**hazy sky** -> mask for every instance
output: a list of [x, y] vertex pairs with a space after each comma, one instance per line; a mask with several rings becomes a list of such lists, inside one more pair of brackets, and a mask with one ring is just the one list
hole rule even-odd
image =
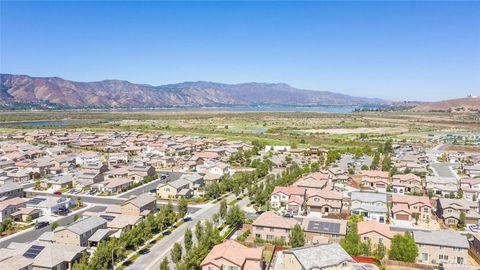
[[480, 2], [111, 2], [1, 2], [1, 37], [0, 71], [4, 73], [25, 74], [35, 76], [56, 76], [77, 81], [91, 81], [107, 79], [122, 79], [137, 83], [159, 84], [203, 80], [229, 83], [248, 82], [284, 82], [299, 88], [332, 91], [354, 95], [401, 100], [437, 100], [465, 96], [469, 94], [480, 95]]

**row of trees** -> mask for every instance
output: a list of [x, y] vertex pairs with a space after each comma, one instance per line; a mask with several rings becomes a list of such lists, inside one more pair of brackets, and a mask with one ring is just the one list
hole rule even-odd
[[[173, 210], [172, 204], [168, 202], [168, 205], [164, 207], [156, 214], [150, 214], [141, 222], [130, 230], [124, 231], [118, 239], [113, 237], [99, 243], [94, 254], [89, 259], [86, 253], [82, 256], [81, 260], [73, 265], [73, 269], [78, 270], [98, 270], [109, 269], [117, 262], [126, 258], [126, 250], [135, 250], [155, 235], [163, 231], [173, 224], [177, 221], [177, 216]], [[115, 261], [112, 261], [112, 254]]]
[[[171, 251], [170, 256], [171, 261], [175, 264], [175, 269], [183, 270], [200, 269], [200, 265], [211, 249], [222, 241], [219, 228], [223, 228], [220, 224], [224, 223], [232, 228], [243, 223], [245, 220], [245, 215], [238, 205], [234, 205], [229, 208], [226, 201], [222, 200], [220, 203], [220, 207], [218, 212], [214, 214], [213, 223], [211, 221], [207, 221], [202, 225], [201, 221], [197, 223], [194, 230], [195, 234], [196, 244], [194, 244], [193, 238], [194, 236], [191, 230], [187, 229], [185, 233], [183, 247], [179, 242], [175, 243]], [[169, 263], [167, 258], [164, 258], [160, 266], [160, 270], [169, 270]]]

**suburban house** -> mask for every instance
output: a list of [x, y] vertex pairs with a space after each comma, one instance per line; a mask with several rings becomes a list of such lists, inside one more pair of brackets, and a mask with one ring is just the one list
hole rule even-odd
[[66, 197], [58, 196], [49, 196], [43, 197], [39, 196], [29, 199], [26, 203], [26, 207], [31, 208], [37, 209], [41, 210], [43, 215], [50, 215], [61, 211], [69, 208], [75, 205], [75, 201], [70, 198]]
[[303, 219], [302, 224], [303, 229], [306, 237], [307, 243], [314, 244], [320, 244], [334, 242], [338, 242], [341, 238], [345, 236], [347, 228], [347, 220], [310, 217]]
[[387, 194], [383, 193], [361, 192], [351, 192], [351, 205], [350, 212], [351, 214], [360, 215], [369, 219], [377, 220], [381, 223], [385, 223], [387, 218], [388, 209], [387, 202]]
[[413, 237], [418, 247], [419, 251], [417, 260], [423, 263], [429, 263], [436, 264], [440, 263], [469, 264], [468, 256], [469, 243], [466, 236], [456, 231], [450, 230], [443, 230], [439, 231], [413, 231]]
[[157, 186], [157, 194], [160, 198], [165, 199], [175, 198], [182, 197], [189, 197], [193, 194], [190, 188], [191, 182], [187, 180], [183, 179], [178, 179], [173, 181], [165, 183], [162, 183]]
[[458, 182], [456, 178], [452, 177], [427, 176], [426, 177], [426, 187], [427, 191], [432, 190], [435, 195], [443, 196], [443, 197], [447, 196], [447, 197], [458, 192]]
[[417, 196], [405, 195], [400, 195], [394, 194], [391, 196], [392, 204], [392, 208], [391, 210], [393, 219], [399, 220], [403, 220], [412, 221], [417, 219], [424, 222], [428, 222], [431, 220], [432, 206], [428, 197]]
[[10, 182], [0, 186], [0, 198], [6, 198], [23, 197], [23, 187], [19, 184]]
[[71, 175], [67, 174], [62, 174], [64, 175], [57, 175], [47, 179], [47, 180], [41, 183], [42, 186], [46, 188], [50, 188], [54, 191], [57, 191], [65, 189], [72, 188], [73, 186], [73, 178]]
[[92, 216], [77, 221], [66, 227], [59, 227], [54, 230], [54, 236], [56, 243], [60, 243], [64, 244], [80, 246], [88, 246], [88, 240], [98, 229], [102, 229], [107, 228], [107, 221], [100, 217]]
[[474, 165], [470, 166], [463, 166], [464, 173], [473, 178], [480, 176], [480, 165]]
[[480, 215], [478, 211], [478, 206], [477, 202], [469, 201], [461, 199], [453, 199], [439, 198], [436, 202], [436, 215], [443, 220], [446, 225], [457, 225], [460, 220], [460, 213], [465, 213], [465, 222], [469, 224], [478, 224], [480, 219]]
[[12, 198], [1, 201], [0, 202], [0, 223], [2, 223], [14, 213], [25, 206], [26, 199], [20, 198], [16, 197], [18, 198]]
[[293, 185], [294, 186], [306, 188], [311, 189], [324, 189], [329, 179], [329, 175], [318, 172], [314, 172], [316, 173], [311, 173], [297, 180]]
[[478, 200], [480, 191], [480, 178], [464, 178], [460, 180], [460, 187], [463, 192], [464, 198], [470, 200], [474, 201]]
[[227, 269], [231, 270], [235, 269], [240, 270], [264, 270], [263, 251], [263, 247], [247, 247], [233, 240], [225, 240], [224, 242], [213, 247], [212, 249], [202, 262], [200, 266], [202, 270], [218, 270]]
[[73, 268], [73, 264], [81, 258], [86, 248], [78, 246], [55, 243], [35, 241], [30, 243], [20, 243], [12, 242], [5, 248], [0, 248], [0, 264], [3, 269], [16, 269], [25, 270], [38, 269], [67, 270]]
[[392, 188], [393, 193], [403, 194], [408, 193], [421, 193], [423, 189], [422, 182], [421, 178], [418, 176], [410, 173], [408, 174], [401, 174], [393, 175]]
[[323, 244], [305, 247], [296, 248], [284, 250], [278, 253], [275, 260], [280, 262], [274, 264], [273, 270], [294, 270], [317, 269], [330, 269], [334, 270], [349, 269], [353, 269], [352, 266], [357, 262], [337, 243], [333, 243], [331, 244]]
[[104, 178], [103, 174], [98, 173], [94, 172], [88, 172], [80, 171], [76, 173], [75, 173], [74, 177], [75, 183], [76, 186], [85, 187], [90, 186], [96, 183], [103, 182]]
[[363, 170], [360, 175], [361, 177], [361, 184], [363, 188], [377, 191], [382, 192], [386, 192], [387, 187], [391, 184], [391, 180], [389, 174], [389, 172], [382, 171], [368, 170]]
[[152, 166], [135, 165], [133, 166], [128, 167], [128, 177], [133, 180], [135, 181], [135, 183], [139, 182], [143, 180], [148, 177], [152, 177], [155, 176], [156, 172], [155, 168]]
[[310, 188], [307, 192], [307, 211], [310, 213], [320, 213], [324, 214], [335, 213], [340, 213], [342, 209], [343, 205], [343, 194], [339, 192], [332, 190], [319, 190], [311, 191]]
[[301, 223], [294, 218], [289, 218], [281, 216], [272, 211], [268, 211], [263, 213], [258, 217], [255, 220], [252, 224], [252, 233], [254, 238], [258, 238], [269, 241], [276, 239], [282, 240], [288, 242], [290, 230], [297, 224]]
[[358, 223], [358, 233], [362, 241], [370, 241], [370, 242], [374, 248], [378, 243], [382, 243], [387, 249], [390, 248], [391, 241], [393, 237], [397, 233], [390, 229], [390, 226], [384, 223], [380, 223], [374, 220], [369, 220], [367, 221], [362, 221]]
[[290, 186], [291, 187], [286, 187], [276, 186], [273, 191], [270, 199], [270, 203], [272, 208], [285, 208], [290, 199], [292, 199], [295, 197], [299, 199], [304, 200], [306, 195], [306, 190], [305, 188]]
[[117, 193], [121, 192], [125, 190], [134, 183], [134, 181], [130, 179], [126, 178], [114, 178], [109, 180], [108, 180], [99, 184], [99, 188], [101, 191], [113, 193]]
[[157, 208], [156, 202], [156, 198], [144, 193], [135, 198], [129, 200], [125, 202], [121, 205], [121, 214], [124, 215], [145, 216], [152, 212], [156, 212]]

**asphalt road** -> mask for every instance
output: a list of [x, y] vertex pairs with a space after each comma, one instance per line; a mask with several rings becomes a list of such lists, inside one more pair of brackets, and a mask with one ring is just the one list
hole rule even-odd
[[[170, 259], [170, 251], [175, 243], [180, 242], [183, 246], [183, 237], [187, 228], [193, 229], [198, 222], [205, 220], [211, 220], [212, 216], [219, 210], [220, 204], [216, 204], [209, 204], [202, 207], [199, 211], [192, 215], [192, 220], [183, 224], [172, 232], [172, 233], [158, 242], [151, 248], [149, 253], [141, 256], [131, 265], [128, 266], [127, 269], [134, 270], [138, 269], [153, 270], [159, 269], [160, 263], [166, 255]], [[241, 208], [245, 207], [249, 201], [248, 197], [246, 197], [237, 203]], [[228, 197], [227, 201], [233, 200], [236, 196], [232, 195]]]
[[[26, 243], [31, 242], [35, 240], [39, 237], [45, 232], [50, 231], [50, 225], [40, 229], [31, 228], [25, 231], [17, 233], [6, 239], [0, 239], [0, 248], [6, 248], [9, 244], [13, 242]], [[59, 225], [63, 226], [73, 222], [73, 218], [75, 214], [81, 215], [84, 211], [99, 212], [103, 211], [107, 208], [104, 206], [91, 206], [93, 207], [88, 207], [82, 210], [75, 213], [71, 213], [71, 214], [65, 217], [60, 218], [56, 221], [60, 224]]]
[[453, 177], [458, 178], [458, 177], [452, 170], [452, 166], [453, 168], [455, 167], [459, 165], [460, 164], [452, 163], [431, 163], [430, 166], [435, 174], [436, 175], [442, 177]]

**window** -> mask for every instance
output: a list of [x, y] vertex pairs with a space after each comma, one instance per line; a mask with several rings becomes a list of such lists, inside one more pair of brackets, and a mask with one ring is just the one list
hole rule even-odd
[[273, 235], [267, 235], [267, 240], [272, 240], [273, 239]]
[[270, 228], [270, 232], [273, 232], [274, 230], [274, 228]]
[[422, 253], [422, 261], [428, 261], [428, 257], [429, 257], [428, 253]]
[[237, 270], [240, 269], [236, 266], [230, 266], [229, 265], [228, 270]]

